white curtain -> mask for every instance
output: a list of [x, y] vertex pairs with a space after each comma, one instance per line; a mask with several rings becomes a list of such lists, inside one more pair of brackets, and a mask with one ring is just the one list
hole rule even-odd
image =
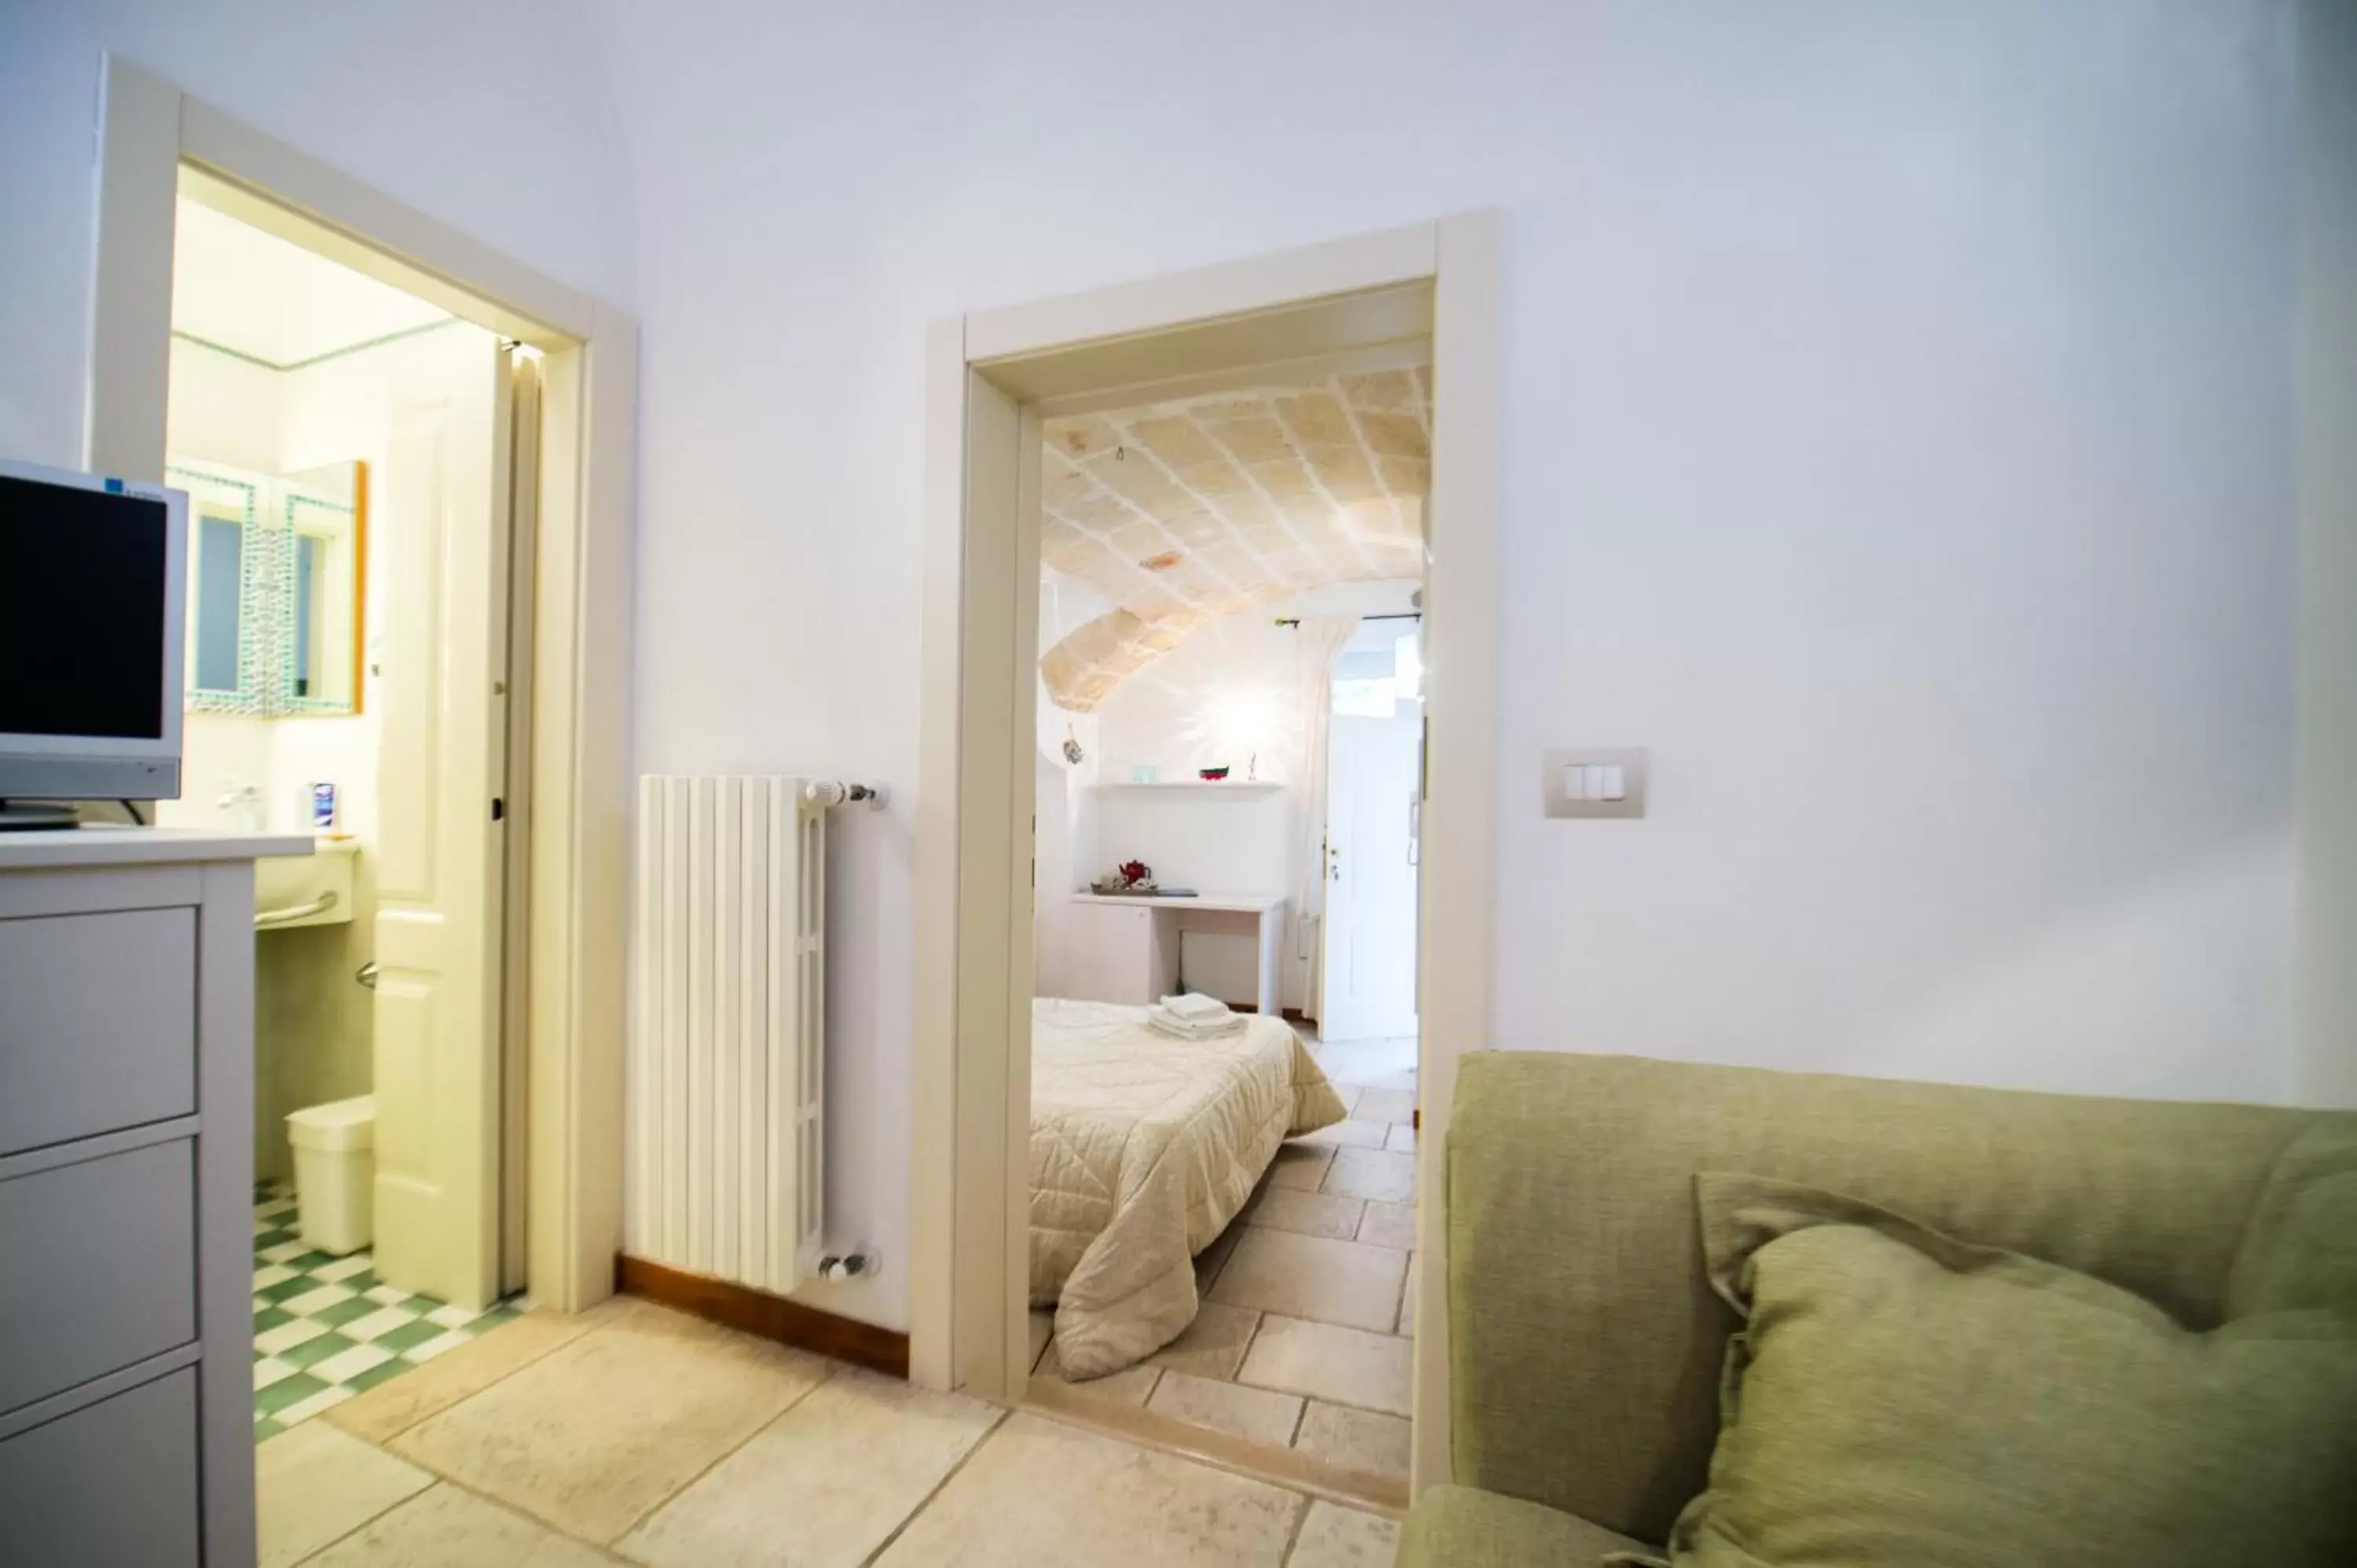
[[1327, 802], [1327, 770], [1332, 673], [1342, 650], [1360, 628], [1360, 617], [1305, 618], [1296, 628], [1296, 703], [1302, 720], [1299, 728], [1303, 751], [1293, 772], [1300, 790], [1299, 837], [1294, 859], [1299, 875], [1291, 918], [1295, 938], [1289, 971], [1300, 980], [1303, 1012], [1314, 1017], [1319, 1004], [1319, 968], [1326, 883], [1324, 846]]

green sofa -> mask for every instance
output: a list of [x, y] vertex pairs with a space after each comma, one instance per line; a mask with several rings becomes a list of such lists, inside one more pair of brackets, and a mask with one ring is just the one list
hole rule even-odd
[[1896, 1209], [1950, 1233], [2052, 1261], [2136, 1292], [2195, 1329], [2218, 1324], [2243, 1236], [2280, 1155], [2320, 1121], [2357, 1128], [2357, 1113], [2081, 1098], [1554, 1053], [1483, 1052], [1460, 1062], [1447, 1160], [1454, 1481], [1420, 1497], [1403, 1532], [1400, 1568], [1591, 1563], [1607, 1552], [1657, 1551], [1680, 1507], [1703, 1488], [1719, 1423], [1717, 1399], [1726, 1343], [1739, 1323], [1704, 1280], [1693, 1181], [1697, 1170], [1745, 1172], [1835, 1190]]

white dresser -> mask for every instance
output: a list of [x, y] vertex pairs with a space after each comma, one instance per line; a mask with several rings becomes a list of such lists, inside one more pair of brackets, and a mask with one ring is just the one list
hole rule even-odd
[[0, 1564], [65, 1568], [246, 1568], [255, 1561], [251, 1337], [254, 858], [310, 853], [310, 839], [128, 828], [0, 833]]

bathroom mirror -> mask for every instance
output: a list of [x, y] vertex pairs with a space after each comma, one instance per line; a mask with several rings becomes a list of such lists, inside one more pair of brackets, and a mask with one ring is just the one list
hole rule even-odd
[[352, 460], [284, 477], [256, 474], [211, 463], [177, 458], [167, 465], [167, 480], [192, 496], [186, 661], [188, 709], [263, 716], [348, 715], [361, 712], [367, 527], [366, 465]]
[[167, 467], [167, 483], [186, 489], [191, 497], [184, 667], [188, 673], [188, 706], [197, 710], [259, 714], [265, 711], [261, 650], [253, 612], [262, 589], [263, 551], [259, 550], [264, 499], [261, 478], [175, 462]]
[[365, 583], [367, 498], [365, 464], [350, 461], [292, 475], [284, 489], [282, 514], [285, 531], [285, 591], [280, 607], [282, 645], [280, 665], [282, 711], [291, 714], [350, 714], [361, 711]]

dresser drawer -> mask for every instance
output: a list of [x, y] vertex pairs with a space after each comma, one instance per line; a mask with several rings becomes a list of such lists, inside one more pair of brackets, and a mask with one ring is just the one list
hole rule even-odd
[[0, 1155], [195, 1112], [196, 917], [194, 908], [178, 908], [0, 920]]
[[196, 1338], [193, 1140], [178, 1140], [0, 1181], [0, 1412], [12, 1410]]
[[51, 1568], [196, 1568], [200, 1561], [196, 1378], [182, 1369], [0, 1442], [0, 1562]]

